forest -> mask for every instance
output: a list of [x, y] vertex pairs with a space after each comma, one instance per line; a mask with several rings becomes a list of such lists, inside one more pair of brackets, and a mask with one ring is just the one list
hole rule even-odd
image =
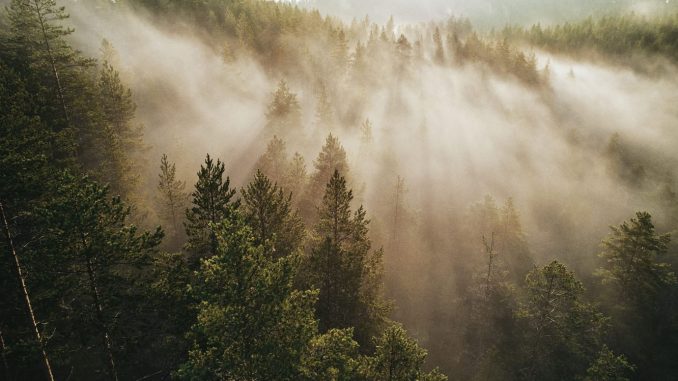
[[0, 356], [0, 380], [273, 380], [334, 381], [555, 380], [614, 381], [678, 379], [678, 150], [678, 2], [608, 2], [507, 1], [505, 7], [461, 7], [414, 20], [393, 11], [403, 2], [374, 2], [375, 18], [347, 2], [239, 0], [0, 0]]

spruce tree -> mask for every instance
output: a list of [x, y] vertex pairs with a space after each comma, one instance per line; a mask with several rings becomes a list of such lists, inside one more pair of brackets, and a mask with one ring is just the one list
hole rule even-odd
[[276, 135], [275, 134], [268, 144], [266, 150], [262, 156], [260, 156], [255, 165], [255, 172], [260, 171], [275, 183], [282, 185], [289, 169], [288, 166], [288, 157], [285, 142]]
[[309, 185], [305, 197], [305, 203], [302, 207], [305, 214], [311, 214], [317, 205], [322, 199], [326, 186], [335, 171], [337, 171], [345, 176], [348, 172], [347, 154], [338, 139], [330, 133], [327, 137], [322, 149], [314, 163], [315, 171], [311, 176], [309, 180]]
[[284, 132], [293, 130], [301, 127], [301, 109], [297, 99], [297, 95], [290, 90], [286, 80], [280, 80], [277, 88], [272, 95], [272, 99], [268, 107], [266, 115], [268, 128], [275, 132]]
[[247, 223], [251, 227], [256, 238], [255, 245], [270, 245], [274, 257], [288, 256], [299, 248], [304, 237], [304, 227], [296, 212], [292, 211], [291, 202], [291, 194], [286, 194], [277, 184], [273, 184], [265, 175], [258, 171], [253, 180], [241, 193], [243, 198], [243, 214]]
[[298, 205], [300, 199], [305, 193], [308, 181], [308, 177], [305, 160], [303, 156], [297, 152], [295, 152], [288, 165], [288, 169], [285, 177], [282, 183], [282, 187], [292, 194], [292, 200], [295, 205]]
[[335, 170], [334, 174], [327, 185], [322, 204], [319, 209], [319, 220], [314, 229], [316, 242], [307, 258], [306, 282], [320, 291], [317, 311], [321, 332], [334, 328], [342, 328], [355, 327], [356, 339], [362, 345], [369, 345], [369, 341], [381, 328], [385, 322], [388, 305], [382, 297], [381, 262], [382, 250], [372, 251], [368, 231], [366, 213], [362, 207], [352, 213], [350, 205], [353, 198], [352, 191], [347, 189], [346, 180]]
[[166, 154], [163, 154], [161, 159], [159, 179], [157, 188], [158, 192], [157, 201], [158, 209], [158, 213], [162, 220], [170, 227], [171, 234], [176, 238], [179, 233], [179, 228], [183, 218], [182, 214], [186, 207], [188, 199], [188, 195], [185, 191], [186, 183], [176, 178], [176, 168], [175, 163], [170, 163]]
[[208, 154], [198, 173], [198, 180], [192, 193], [192, 207], [186, 210], [186, 219], [185, 226], [188, 239], [187, 248], [194, 258], [214, 256], [217, 252], [217, 237], [213, 229], [214, 225], [231, 218], [240, 204], [239, 200], [233, 201], [236, 191], [230, 188], [230, 177], [224, 178], [225, 166], [219, 159], [215, 162]]

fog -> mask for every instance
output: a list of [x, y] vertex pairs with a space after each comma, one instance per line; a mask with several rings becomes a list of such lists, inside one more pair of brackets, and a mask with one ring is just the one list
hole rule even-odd
[[[287, 67], [291, 90], [298, 94], [304, 117], [302, 132], [285, 136], [288, 153], [301, 152], [312, 173], [312, 164], [329, 131], [338, 136], [347, 151], [353, 187], [370, 214], [375, 244], [386, 246], [385, 263], [389, 285], [404, 284], [405, 291], [388, 291], [396, 300], [396, 315], [426, 342], [426, 325], [437, 306], [429, 301], [449, 296], [450, 259], [439, 260], [454, 254], [455, 231], [469, 213], [469, 207], [490, 194], [500, 203], [512, 197], [521, 215], [524, 230], [536, 264], [557, 257], [578, 269], [590, 268], [609, 225], [621, 222], [639, 209], [651, 212], [662, 227], [672, 217], [659, 193], [663, 185], [673, 189], [678, 161], [678, 71], [669, 64], [663, 75], [647, 76], [628, 68], [592, 59], [574, 59], [526, 48], [537, 55], [537, 68], [549, 71], [548, 85], [531, 88], [510, 76], [499, 75], [483, 65], [439, 66], [427, 58], [413, 63], [404, 74], [397, 74], [387, 54], [378, 80], [359, 90], [347, 75], [326, 79], [338, 115], [357, 113], [355, 125], [339, 122], [331, 129], [317, 126], [314, 120], [316, 101], [306, 65]], [[183, 27], [169, 28], [129, 12], [109, 13], [104, 17], [75, 3], [69, 3], [76, 44], [87, 53], [96, 56], [102, 37], [110, 41], [118, 52], [120, 72], [133, 91], [138, 106], [137, 117], [146, 127], [148, 192], [152, 194], [160, 155], [165, 152], [177, 165], [180, 176], [191, 184], [206, 152], [221, 158], [238, 187], [244, 186], [271, 135], [266, 129], [266, 109], [283, 71], [267, 70], [253, 57], [240, 53], [233, 62], [224, 62], [221, 48]], [[449, 14], [464, 14], [492, 25], [577, 18], [588, 12], [607, 7], [646, 9], [640, 3], [605, 1], [586, 2], [588, 9], [576, 6], [585, 2], [472, 2], [448, 1], [328, 2], [318, 1], [312, 4], [344, 17], [367, 14], [379, 21], [392, 14], [400, 21], [421, 21]], [[629, 153], [647, 166], [647, 176], [638, 184], [630, 184], [615, 173], [606, 152], [615, 133]], [[405, 206], [412, 219], [410, 242], [399, 249], [389, 240], [396, 178], [406, 179]], [[373, 122], [373, 140], [366, 143], [357, 126], [367, 117]], [[481, 253], [481, 235], [462, 237]], [[414, 262], [421, 264], [401, 273], [402, 267]], [[533, 12], [522, 14], [524, 7], [530, 7]], [[389, 250], [403, 254], [398, 259]], [[310, 41], [311, 48], [322, 49]]]

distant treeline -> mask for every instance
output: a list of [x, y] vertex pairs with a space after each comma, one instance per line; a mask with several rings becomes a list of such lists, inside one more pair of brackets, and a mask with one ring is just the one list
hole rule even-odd
[[638, 53], [665, 56], [674, 62], [678, 62], [678, 13], [649, 17], [640, 16], [633, 14], [595, 18], [590, 17], [582, 21], [548, 26], [534, 25], [530, 28], [511, 26], [505, 28], [500, 32], [499, 36], [513, 40], [523, 41], [550, 51], [571, 53], [586, 52], [592, 50], [617, 57]]

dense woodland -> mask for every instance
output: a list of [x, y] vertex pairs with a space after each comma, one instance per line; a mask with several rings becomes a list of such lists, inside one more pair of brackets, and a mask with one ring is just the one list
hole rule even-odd
[[[370, 119], [375, 107], [370, 101], [389, 88], [396, 92], [420, 78], [424, 67], [444, 73], [473, 71], [480, 78], [494, 78], [554, 103], [559, 101], [551, 82], [550, 63], [537, 60], [540, 48], [577, 58], [596, 51], [596, 59], [630, 67], [637, 76], [662, 75], [678, 61], [678, 17], [618, 16], [545, 27], [507, 27], [498, 32], [480, 33], [463, 17], [415, 25], [375, 24], [367, 16], [347, 23], [312, 10], [280, 2], [243, 0], [91, 2], [89, 11], [99, 15], [134, 14], [160, 29], [193, 36], [213, 49], [225, 65], [235, 65], [245, 57], [257, 63], [270, 79], [257, 136], [244, 157], [192, 147], [183, 152], [176, 144], [147, 137], [167, 133], [143, 115], [155, 92], [135, 99], [136, 78], [125, 70], [125, 58], [107, 38], [98, 42], [99, 54], [82, 53], [65, 8], [51, 0], [11, 0], [3, 12], [0, 32], [0, 229], [0, 343], [2, 379], [11, 380], [563, 380], [678, 380], [678, 250], [669, 233], [678, 228], [678, 199], [669, 160], [649, 152], [619, 133], [604, 135], [596, 149], [608, 176], [633, 202], [661, 212], [658, 218], [642, 210], [590, 229], [599, 245], [577, 245], [579, 221], [558, 229], [552, 245], [560, 250], [543, 254], [532, 248], [517, 202], [511, 197], [482, 196], [486, 189], [474, 189], [471, 203], [452, 186], [420, 203], [413, 201], [414, 189], [434, 186], [406, 179], [396, 163], [404, 155], [416, 162], [419, 152], [378, 151], [374, 146], [395, 144], [398, 128], [424, 140], [440, 140], [424, 115], [404, 120], [399, 113], [416, 113], [402, 94], [385, 96], [386, 118]], [[617, 58], [631, 55], [645, 57], [659, 71]], [[458, 197], [454, 209], [441, 201]], [[572, 134], [571, 145], [587, 143]]]

